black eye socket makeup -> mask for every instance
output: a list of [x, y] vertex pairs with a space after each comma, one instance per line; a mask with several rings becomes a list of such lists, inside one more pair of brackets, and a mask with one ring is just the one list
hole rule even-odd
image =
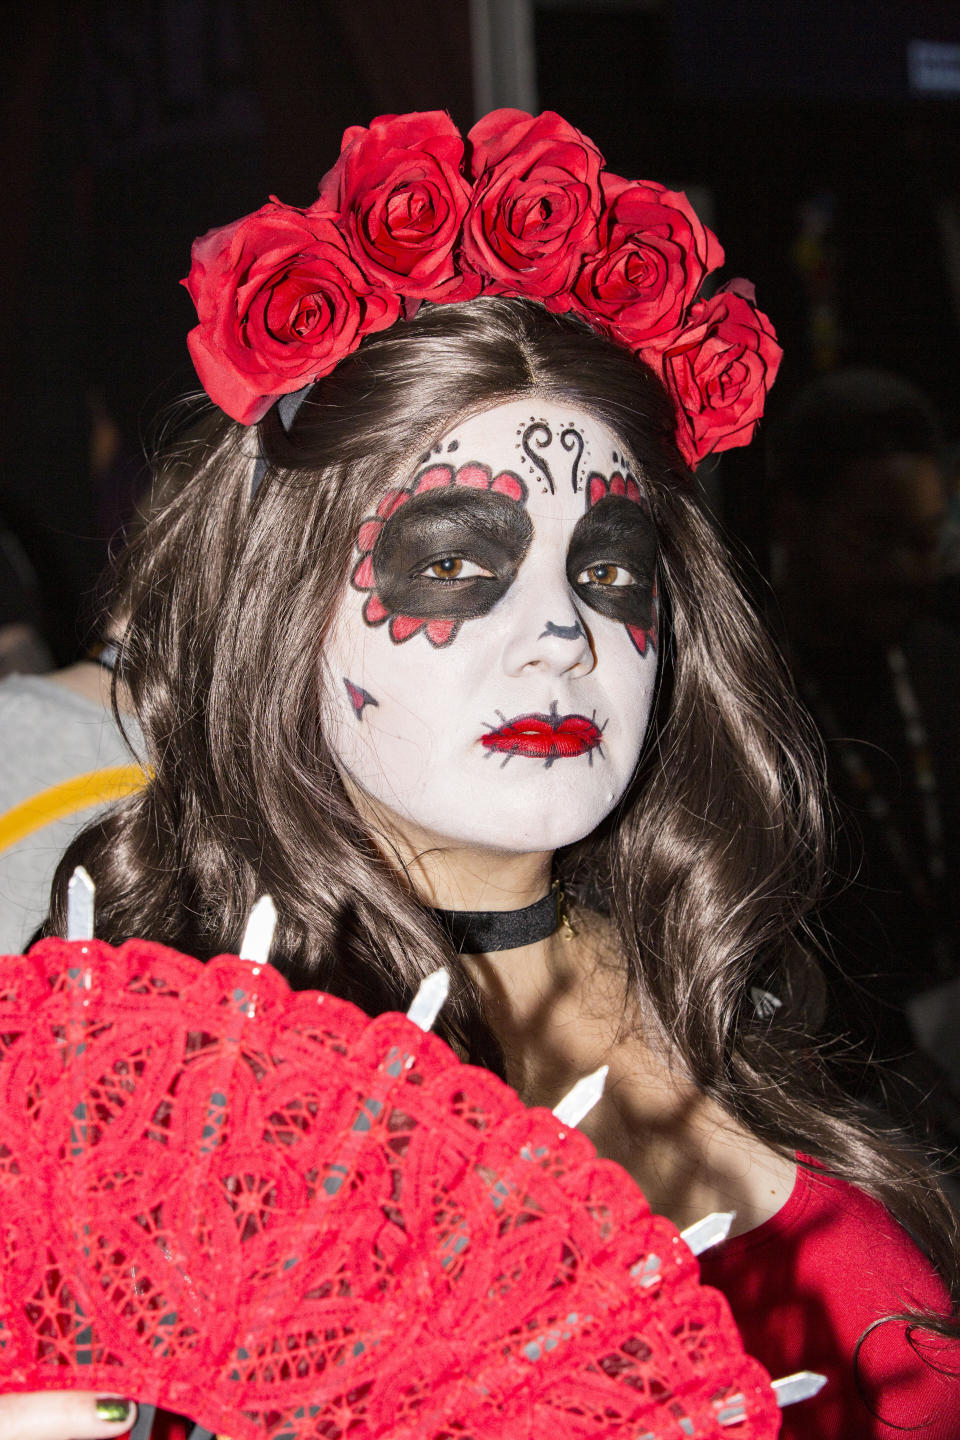
[[[589, 509], [578, 522], [571, 538], [567, 559], [567, 576], [572, 589], [594, 612], [631, 625], [649, 626], [652, 613], [657, 551], [656, 530], [644, 506], [620, 496], [608, 496]], [[629, 572], [633, 583], [613, 584], [577, 580], [583, 572], [601, 566], [615, 566]]]
[[[372, 553], [376, 590], [384, 606], [391, 612], [428, 619], [465, 620], [487, 614], [507, 591], [527, 553], [533, 533], [530, 519], [524, 507], [498, 493], [455, 485], [421, 493], [400, 506], [382, 526]], [[445, 579], [423, 573], [427, 568], [453, 556], [474, 562], [490, 575]]]

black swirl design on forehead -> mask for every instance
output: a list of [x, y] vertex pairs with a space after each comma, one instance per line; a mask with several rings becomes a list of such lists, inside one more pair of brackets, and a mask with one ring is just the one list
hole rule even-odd
[[528, 424], [518, 426], [517, 433], [519, 437], [517, 447], [521, 449], [527, 463], [540, 478], [541, 487], [555, 495], [557, 466], [561, 458], [555, 448], [557, 444], [568, 455], [572, 455], [569, 474], [572, 492], [576, 495], [581, 487], [581, 462], [590, 449], [582, 429], [572, 420], [558, 426], [541, 417], [531, 416]]
[[579, 482], [579, 467], [585, 446], [585, 441], [581, 432], [576, 427], [569, 425], [560, 434], [560, 445], [568, 452], [575, 449], [576, 453], [572, 462], [571, 475], [571, 484], [573, 492], [577, 493]]
[[[523, 432], [521, 443], [524, 454], [530, 462], [546, 479], [551, 494], [555, 493], [555, 484], [549, 463], [540, 451], [549, 447], [553, 441], [553, 432], [548, 422], [535, 420], [530, 423]], [[535, 444], [538, 448], [536, 452], [532, 448]]]

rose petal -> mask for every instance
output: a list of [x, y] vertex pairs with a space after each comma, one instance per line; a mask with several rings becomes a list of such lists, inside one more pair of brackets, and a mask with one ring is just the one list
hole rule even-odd
[[326, 374], [357, 347], [364, 335], [392, 324], [399, 312], [399, 297], [371, 283], [352, 259], [335, 215], [316, 206], [310, 214], [273, 201], [253, 214], [201, 237], [194, 243], [192, 269], [185, 283], [197, 309], [199, 323], [187, 341], [200, 379], [214, 403], [245, 425], [265, 413], [272, 400]]
[[682, 455], [693, 466], [706, 455], [749, 443], [764, 408], [767, 393], [776, 376], [782, 354], [769, 319], [753, 305], [737, 281], [692, 308], [689, 324], [676, 334], [662, 352], [662, 371], [678, 412], [677, 439]]
[[345, 133], [340, 158], [321, 183], [319, 205], [332, 207], [341, 213], [353, 249], [369, 277], [410, 297], [446, 299], [463, 285], [464, 277], [457, 265], [455, 249], [469, 199], [469, 185], [462, 174], [463, 144], [458, 129], [443, 111], [380, 116], [367, 127], [353, 127]]
[[599, 176], [603, 158], [590, 140], [552, 111], [533, 117], [517, 110], [498, 110], [483, 118], [469, 133], [475, 182], [470, 208], [463, 226], [463, 255], [471, 270], [483, 276], [485, 292], [554, 299], [570, 289], [585, 256], [599, 248], [598, 224], [602, 203]]

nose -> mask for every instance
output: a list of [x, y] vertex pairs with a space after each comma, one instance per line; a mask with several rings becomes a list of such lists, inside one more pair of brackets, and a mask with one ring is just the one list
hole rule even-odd
[[591, 639], [584, 620], [577, 608], [565, 575], [550, 577], [533, 572], [521, 582], [516, 582], [501, 603], [506, 633], [503, 654], [503, 668], [509, 676], [537, 670], [550, 674], [586, 675], [594, 668], [595, 660]]

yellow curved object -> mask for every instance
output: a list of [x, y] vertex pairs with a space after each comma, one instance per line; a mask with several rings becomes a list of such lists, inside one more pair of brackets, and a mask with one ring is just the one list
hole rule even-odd
[[124, 798], [142, 788], [150, 779], [149, 773], [138, 765], [108, 767], [78, 775], [35, 794], [0, 816], [0, 853], [51, 822], [68, 816], [78, 811]]

